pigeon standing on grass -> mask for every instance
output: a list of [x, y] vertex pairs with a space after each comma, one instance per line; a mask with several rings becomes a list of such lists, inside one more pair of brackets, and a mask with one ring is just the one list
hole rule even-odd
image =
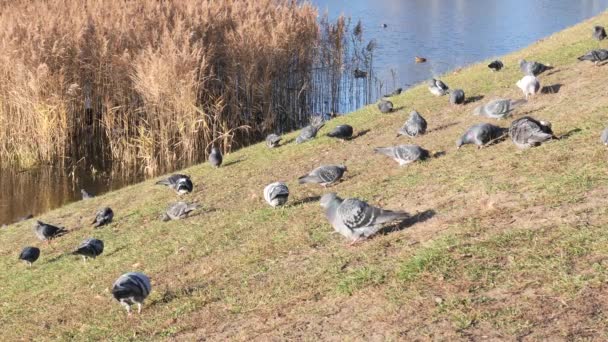
[[607, 146], [608, 146], [608, 128], [605, 128], [601, 134], [600, 139], [603, 144]]
[[601, 26], [595, 26], [594, 29], [593, 34], [592, 36], [594, 40], [600, 41], [604, 40], [607, 36], [605, 29]]
[[465, 94], [463, 90], [461, 89], [456, 89], [449, 92], [450, 95], [449, 100], [450, 104], [455, 105], [459, 105], [464, 104], [465, 100]]
[[189, 216], [190, 212], [191, 212], [199, 208], [197, 204], [189, 204], [185, 202], [178, 202], [171, 205], [162, 216], [162, 221], [177, 220], [185, 218]]
[[223, 159], [222, 153], [221, 152], [219, 148], [215, 147], [213, 147], [208, 159], [210, 164], [214, 167], [217, 168], [221, 166]]
[[102, 240], [97, 239], [93, 238], [88, 238], [84, 240], [74, 252], [71, 253], [74, 255], [80, 255], [83, 257], [83, 261], [86, 262], [87, 257], [90, 258], [95, 258], [103, 253], [104, 248], [104, 244]]
[[296, 143], [299, 144], [304, 142], [309, 141], [315, 138], [318, 132], [325, 124], [325, 122], [321, 121], [320, 122], [312, 123], [301, 130], [300, 134], [299, 135], [296, 139]]
[[382, 99], [378, 104], [378, 109], [379, 109], [381, 113], [390, 113], [394, 110], [394, 106], [392, 102], [384, 99]]
[[523, 73], [524, 75], [537, 76], [546, 71], [552, 69], [552, 67], [544, 65], [544, 64], [534, 61], [527, 61], [523, 59], [519, 61], [520, 69]]
[[266, 145], [270, 148], [275, 148], [279, 146], [281, 139], [281, 137], [276, 134], [270, 134], [266, 137], [265, 142], [266, 140]]
[[499, 71], [504, 67], [503, 63], [500, 60], [496, 60], [488, 64], [488, 68], [495, 72]]
[[57, 237], [59, 237], [67, 233], [66, 229], [62, 227], [58, 227], [45, 223], [41, 221], [36, 221], [36, 223], [34, 226], [34, 230], [36, 235], [40, 240], [49, 242], [51, 240]]
[[327, 134], [330, 137], [336, 138], [344, 140], [349, 139], [352, 137], [353, 133], [353, 127], [349, 125], [345, 124], [343, 125], [339, 125], [335, 127], [332, 131]]
[[111, 208], [107, 207], [105, 207], [96, 212], [96, 216], [92, 223], [96, 229], [100, 227], [111, 223], [113, 219], [114, 214]]
[[410, 114], [409, 118], [404, 124], [398, 131], [398, 135], [396, 136], [405, 135], [410, 137], [414, 137], [416, 136], [425, 134], [427, 126], [427, 122], [418, 112], [414, 110]]
[[274, 207], [282, 206], [287, 202], [289, 194], [289, 190], [287, 186], [284, 182], [275, 182], [268, 185], [264, 188], [264, 198], [268, 204]]
[[81, 191], [82, 198], [83, 200], [88, 199], [90, 199], [94, 197], [92, 194], [89, 193], [84, 189], [79, 190]]
[[557, 139], [553, 133], [550, 123], [545, 121], [538, 121], [530, 117], [526, 116], [513, 121], [509, 129], [509, 133], [514, 144], [519, 148], [523, 149], [539, 145], [544, 142], [553, 139]]
[[343, 174], [347, 171], [347, 167], [344, 165], [325, 165], [317, 168], [310, 172], [309, 174], [299, 177], [299, 184], [312, 183], [316, 183], [320, 184], [324, 187], [335, 184], [337, 182], [342, 178]]
[[34, 262], [39, 258], [40, 254], [40, 249], [36, 247], [25, 247], [22, 251], [19, 256], [19, 260], [22, 260], [28, 263], [30, 267], [31, 267]]
[[608, 50], [603, 49], [599, 49], [597, 50], [593, 50], [588, 52], [584, 55], [581, 56], [577, 58], [580, 61], [589, 61], [594, 62], [595, 65], [598, 66], [600, 62], [604, 62], [604, 61], [608, 60]]
[[393, 159], [398, 162], [400, 166], [404, 166], [414, 162], [418, 160], [424, 160], [430, 157], [430, 152], [416, 145], [397, 145], [399, 146], [383, 147], [374, 148], [374, 152], [385, 155]]
[[486, 123], [482, 123], [470, 127], [456, 142], [457, 148], [459, 148], [463, 145], [468, 144], [475, 144], [478, 149], [481, 148], [505, 135], [506, 135], [506, 129]]
[[531, 94], [532, 96], [536, 94], [540, 91], [541, 87], [540, 83], [537, 77], [528, 75], [526, 75], [516, 83], [517, 87], [519, 87], [522, 91], [525, 96], [526, 101]]
[[405, 220], [410, 216], [406, 213], [381, 209], [370, 205], [365, 202], [355, 198], [342, 199], [335, 193], [329, 193], [322, 196], [320, 200], [320, 204], [325, 210], [326, 217], [336, 232], [341, 234], [351, 240], [351, 245], [362, 239], [365, 239], [375, 234], [382, 228], [382, 224], [399, 220]]
[[522, 104], [527, 102], [524, 100], [520, 100], [502, 99], [499, 99], [488, 102], [487, 104], [479, 106], [475, 108], [473, 114], [488, 117], [488, 118], [501, 119], [505, 118], [510, 115], [513, 110]]
[[128, 314], [131, 315], [131, 305], [136, 304], [138, 305], [138, 313], [141, 313], [142, 305], [145, 299], [151, 291], [151, 286], [150, 279], [142, 273], [136, 272], [130, 272], [122, 275], [115, 281], [112, 287], [112, 296], [126, 309]]
[[184, 194], [192, 192], [193, 188], [193, 184], [189, 176], [180, 174], [174, 174], [166, 178], [161, 180], [156, 183], [158, 185], [164, 185], [174, 190], [179, 194]]
[[436, 96], [442, 96], [447, 94], [449, 89], [449, 88], [445, 83], [440, 80], [434, 79], [433, 77], [433, 79], [429, 81], [429, 86], [428, 88], [431, 93]]

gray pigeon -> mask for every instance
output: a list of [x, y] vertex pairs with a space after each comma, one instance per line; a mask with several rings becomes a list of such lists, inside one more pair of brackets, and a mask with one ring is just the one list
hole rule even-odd
[[450, 104], [455, 105], [457, 105], [464, 104], [465, 100], [465, 94], [463, 90], [461, 89], [457, 89], [450, 91], [450, 95], [449, 100]]
[[593, 36], [592, 34], [593, 39], [600, 41], [605, 39], [607, 36], [604, 27], [600, 26], [596, 26], [594, 27]]
[[526, 75], [516, 83], [517, 87], [518, 87], [522, 90], [527, 100], [529, 96], [530, 95], [534, 95], [538, 93], [540, 91], [541, 87], [540, 83], [537, 77], [529, 75]]
[[608, 128], [605, 128], [601, 134], [601, 138], [600, 136], [601, 141], [604, 145], [608, 146]]
[[59, 237], [67, 233], [66, 229], [62, 227], [58, 227], [45, 223], [41, 221], [36, 221], [36, 223], [34, 226], [34, 231], [36, 235], [40, 240], [49, 242], [51, 240], [57, 237]]
[[221, 166], [223, 159], [222, 153], [221, 152], [219, 148], [215, 147], [213, 147], [208, 159], [210, 164], [214, 167], [217, 168]]
[[282, 182], [275, 182], [268, 185], [264, 188], [264, 198], [268, 204], [274, 207], [282, 206], [287, 202], [289, 194], [289, 190], [286, 184]]
[[36, 247], [25, 247], [22, 251], [19, 256], [19, 260], [22, 260], [28, 263], [30, 267], [31, 267], [34, 262], [39, 258], [40, 254], [40, 249]]
[[414, 137], [416, 136], [425, 134], [427, 126], [427, 122], [418, 112], [414, 110], [410, 114], [409, 118], [404, 124], [398, 131], [398, 135], [396, 136], [405, 135], [410, 137]]
[[377, 153], [385, 155], [393, 159], [398, 162], [400, 166], [404, 166], [414, 162], [418, 160], [422, 160], [426, 159], [430, 157], [430, 152], [416, 145], [397, 145], [399, 146], [385, 147], [381, 147], [373, 149]]
[[185, 218], [189, 216], [190, 212], [191, 212], [199, 208], [197, 204], [189, 204], [185, 202], [178, 202], [169, 206], [169, 207], [163, 215], [162, 217], [162, 221], [177, 220]]
[[95, 258], [103, 253], [104, 248], [104, 244], [102, 240], [97, 239], [93, 238], [88, 238], [84, 240], [74, 252], [71, 253], [74, 255], [82, 255], [84, 261], [85, 263], [87, 258]]
[[527, 101], [523, 100], [499, 99], [488, 102], [487, 104], [479, 106], [475, 108], [473, 114], [488, 117], [488, 118], [501, 119], [505, 118], [510, 115], [513, 110]]
[[458, 149], [465, 144], [475, 144], [479, 148], [481, 148], [487, 144], [493, 141], [502, 137], [506, 133], [506, 129], [486, 123], [482, 123], [470, 127], [462, 136], [458, 139], [456, 144]]
[[114, 214], [111, 208], [107, 207], [105, 207], [96, 212], [96, 216], [92, 223], [96, 229], [100, 227], [111, 223], [113, 219]]
[[161, 180], [156, 183], [158, 185], [164, 185], [174, 190], [179, 194], [184, 194], [192, 192], [193, 188], [193, 184], [189, 176], [181, 174], [174, 174], [166, 178]]
[[343, 125], [339, 125], [334, 128], [331, 132], [327, 134], [330, 137], [346, 140], [351, 138], [353, 134], [353, 127], [349, 125], [345, 124]]
[[399, 212], [381, 209], [370, 205], [356, 198], [343, 199], [338, 197], [336, 193], [329, 193], [322, 196], [320, 200], [320, 204], [325, 210], [326, 217], [335, 231], [350, 239], [352, 245], [361, 239], [368, 238], [376, 233], [382, 228], [382, 224], [394, 221], [407, 219], [410, 216], [404, 212]]
[[516, 146], [522, 149], [540, 145], [542, 143], [551, 139], [557, 139], [553, 133], [549, 122], [542, 121], [538, 121], [530, 117], [526, 116], [513, 121], [510, 127], [509, 132], [512, 140]]
[[81, 193], [83, 201], [85, 199], [89, 199], [95, 197], [92, 194], [88, 193], [85, 189], [81, 189]]
[[141, 313], [142, 304], [151, 291], [151, 286], [150, 279], [142, 273], [136, 272], [130, 272], [122, 275], [115, 281], [112, 287], [112, 294], [115, 299], [119, 301], [120, 304], [126, 308], [128, 314], [131, 315], [131, 305], [136, 304], [138, 305], [138, 313]]
[[434, 79], [433, 77], [433, 79], [429, 81], [429, 86], [428, 88], [431, 93], [436, 96], [442, 96], [447, 94], [449, 89], [449, 88], [445, 83], [440, 80]]
[[593, 62], [597, 66], [601, 62], [608, 60], [608, 50], [603, 49], [599, 49], [597, 50], [593, 50], [588, 52], [584, 55], [577, 58], [580, 61], [589, 61]]
[[552, 67], [548, 66], [545, 65], [535, 61], [527, 61], [523, 59], [519, 61], [520, 69], [523, 73], [524, 75], [537, 76], [546, 71], [552, 69]]
[[382, 99], [378, 104], [378, 109], [379, 109], [381, 113], [389, 113], [393, 111], [394, 110], [394, 106], [392, 102], [384, 99]]
[[325, 187], [332, 185], [340, 180], [345, 172], [347, 171], [347, 167], [344, 165], [325, 165], [317, 168], [310, 172], [309, 174], [299, 177], [299, 184], [312, 183], [316, 183], [320, 184]]
[[384, 97], [390, 97], [400, 95], [403, 89], [403, 88], [398, 88], [396, 89], [392, 92], [389, 94], [384, 95]]
[[501, 70], [504, 66], [504, 65], [500, 60], [496, 60], [488, 64], [488, 68], [492, 69], [491, 70], [496, 72]]
[[296, 139], [296, 143], [299, 144], [304, 142], [309, 141], [315, 138], [318, 132], [325, 124], [325, 122], [321, 122], [317, 123], [313, 123], [309, 125], [302, 129], [299, 135]]
[[273, 148], [278, 147], [281, 140], [281, 137], [276, 134], [270, 134], [265, 138], [266, 144], [269, 148]]

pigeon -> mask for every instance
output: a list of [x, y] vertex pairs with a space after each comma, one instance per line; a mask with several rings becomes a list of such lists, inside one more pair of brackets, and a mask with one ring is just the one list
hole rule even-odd
[[324, 122], [320, 122], [318, 123], [314, 123], [307, 126], [301, 130], [300, 134], [296, 139], [296, 143], [299, 144], [304, 142], [309, 141], [315, 138], [318, 132], [325, 124]]
[[523, 59], [519, 61], [520, 69], [524, 74], [524, 75], [537, 76], [544, 72], [544, 71], [552, 69], [552, 67], [544, 65], [535, 61], [529, 61], [529, 62]]
[[593, 36], [592, 34], [593, 39], [600, 41], [604, 40], [607, 36], [604, 27], [600, 26], [596, 26], [594, 27]]
[[214, 167], [217, 168], [221, 166], [223, 159], [222, 153], [221, 152], [219, 148], [215, 147], [213, 147], [208, 159], [210, 164]]
[[84, 240], [74, 252], [71, 253], [74, 255], [82, 255], [84, 261], [85, 263], [87, 258], [95, 258], [103, 253], [104, 248], [104, 244], [102, 240], [97, 239], [93, 238], [88, 238]]
[[593, 50], [588, 52], [584, 55], [577, 58], [580, 61], [589, 61], [593, 62], [596, 66], [601, 62], [608, 60], [608, 50], [603, 49], [599, 49], [597, 50]]
[[31, 267], [34, 262], [39, 258], [40, 254], [40, 249], [36, 247], [25, 247], [22, 251], [19, 256], [19, 260], [22, 260], [28, 263], [30, 267]]
[[434, 79], [433, 77], [433, 79], [429, 81], [429, 86], [428, 88], [431, 93], [436, 96], [442, 96], [447, 94], [449, 89], [449, 88], [445, 83], [440, 80]]
[[608, 146], [608, 128], [607, 128], [603, 130], [600, 137], [601, 141], [604, 145]]
[[345, 140], [351, 138], [353, 134], [353, 127], [349, 125], [345, 124], [343, 125], [339, 125], [334, 128], [331, 132], [327, 134], [329, 137], [341, 139]]
[[268, 204], [274, 207], [282, 206], [287, 202], [289, 194], [289, 190], [286, 184], [282, 182], [275, 182], [268, 185], [264, 188], [264, 198]]
[[416, 136], [425, 134], [427, 126], [427, 122], [418, 112], [414, 110], [410, 114], [409, 118], [404, 124], [398, 131], [398, 135], [396, 136], [405, 135], [410, 137], [414, 137]]
[[166, 178], [161, 180], [156, 183], [158, 185], [164, 185], [174, 190], [179, 194], [184, 194], [192, 192], [193, 188], [193, 184], [189, 176], [180, 174], [174, 174]]
[[59, 237], [67, 233], [66, 229], [62, 227], [58, 227], [45, 223], [41, 221], [36, 221], [36, 223], [34, 226], [34, 231], [36, 235], [40, 240], [45, 241], [49, 241], [57, 237]]
[[537, 146], [546, 141], [552, 139], [557, 139], [553, 133], [549, 122], [542, 121], [538, 121], [530, 117], [526, 116], [512, 122], [509, 131], [512, 140], [516, 146], [522, 149]]
[[535, 76], [527, 75], [526, 75], [516, 83], [517, 87], [518, 87], [522, 90], [527, 100], [530, 95], [534, 95], [538, 93], [539, 92], [541, 87], [540, 84], [539, 80]]
[[312, 171], [308, 174], [298, 178], [299, 184], [312, 183], [316, 183], [320, 184], [325, 187], [332, 185], [340, 180], [345, 172], [347, 171], [347, 167], [344, 165], [325, 165], [317, 168]]
[[189, 204], [185, 202], [180, 201], [171, 205], [162, 216], [162, 221], [177, 220], [182, 219], [188, 217], [190, 213], [198, 208], [198, 204]]
[[503, 63], [499, 60], [494, 60], [496, 61], [492, 61], [489, 65], [488, 63], [488, 68], [495, 72], [499, 71], [504, 67]]
[[131, 315], [131, 305], [136, 304], [138, 305], [138, 313], [141, 313], [142, 304], [151, 291], [151, 286], [150, 279], [142, 273], [136, 272], [130, 272], [122, 275], [115, 281], [112, 287], [112, 294], [115, 299], [119, 301], [120, 304], [126, 308], [128, 315]]
[[390, 157], [399, 163], [400, 166], [404, 166], [408, 164], [412, 163], [418, 160], [422, 160], [426, 159], [430, 157], [430, 152], [416, 145], [397, 145], [399, 146], [385, 147], [379, 147], [374, 149], [375, 152]]
[[89, 193], [84, 189], [81, 189], [81, 193], [82, 197], [83, 200], [88, 199], [90, 199], [94, 197], [95, 196]]
[[468, 128], [466, 132], [456, 141], [457, 148], [459, 148], [463, 145], [468, 144], [475, 144], [479, 148], [481, 148], [489, 143], [502, 137], [506, 133], [506, 129], [486, 123], [482, 123], [480, 124], [474, 125]]
[[384, 97], [389, 97], [396, 96], [402, 93], [403, 89], [402, 88], [398, 88], [396, 89], [392, 92], [389, 94], [384, 95]]
[[379, 109], [381, 113], [389, 113], [393, 111], [394, 110], [394, 106], [392, 102], [384, 99], [382, 99], [378, 104], [378, 109]]
[[457, 105], [464, 104], [465, 100], [465, 94], [463, 90], [461, 89], [456, 89], [449, 92], [450, 94], [449, 100], [450, 104], [455, 105]]
[[278, 147], [281, 140], [281, 137], [276, 134], [270, 134], [265, 138], [266, 144], [269, 148], [273, 148]]
[[97, 228], [111, 223], [113, 218], [114, 214], [111, 208], [107, 207], [105, 207], [96, 212], [96, 216], [92, 223], [90, 224], [94, 224], [94, 227]]
[[28, 220], [34, 217], [33, 214], [30, 213], [30, 214], [24, 216], [19, 218], [17, 221], [18, 222], [20, 222]]
[[381, 209], [370, 205], [365, 202], [355, 198], [342, 199], [335, 193], [329, 193], [322, 196], [320, 200], [320, 204], [325, 210], [326, 217], [335, 231], [350, 239], [352, 245], [361, 239], [365, 239], [375, 234], [382, 228], [382, 224], [398, 220], [402, 221], [410, 216], [406, 213]]
[[479, 115], [484, 116], [489, 118], [502, 119], [510, 115], [511, 111], [520, 105], [526, 102], [525, 100], [516, 100], [516, 101], [508, 99], [498, 99], [488, 102], [487, 104], [479, 106], [474, 109], [474, 115]]

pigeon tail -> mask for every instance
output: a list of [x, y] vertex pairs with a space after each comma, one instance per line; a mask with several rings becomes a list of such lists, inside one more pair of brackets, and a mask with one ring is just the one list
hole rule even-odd
[[376, 220], [375, 224], [379, 224], [400, 220], [404, 220], [410, 217], [411, 216], [407, 213], [402, 211], [400, 211], [383, 210], [382, 212]]
[[298, 178], [298, 180], [299, 184], [303, 184], [308, 183], [315, 182], [315, 179], [309, 175], [305, 175]]

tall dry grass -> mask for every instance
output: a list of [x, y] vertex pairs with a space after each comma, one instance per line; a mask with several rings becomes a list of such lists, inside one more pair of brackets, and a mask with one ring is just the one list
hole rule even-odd
[[[272, 131], [286, 131], [300, 126], [308, 120], [312, 107], [314, 83], [326, 80], [313, 77], [313, 65], [319, 61], [319, 47], [335, 49], [320, 59], [328, 60], [334, 73], [339, 74], [344, 70], [342, 57], [345, 25], [343, 18], [335, 25], [326, 22], [333, 32], [320, 30], [316, 8], [306, 3], [284, 0], [106, 1], [48, 0], [44, 1], [0, 1], [0, 159], [0, 163], [26, 165], [41, 162], [75, 162], [84, 158], [95, 164], [112, 159], [113, 165], [131, 169], [135, 164], [149, 174], [203, 160], [213, 144], [220, 146], [226, 151], [257, 139]], [[336, 76], [332, 76], [331, 95], [339, 91]]]

